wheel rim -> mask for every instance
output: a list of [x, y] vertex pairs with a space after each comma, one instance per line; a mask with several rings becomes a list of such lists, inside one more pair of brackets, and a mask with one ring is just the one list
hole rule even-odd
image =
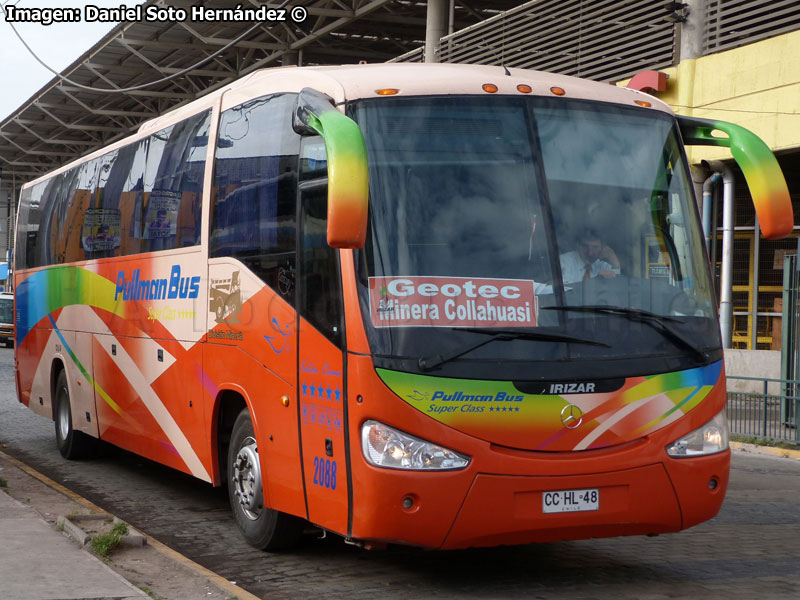
[[248, 436], [243, 441], [232, 466], [232, 482], [234, 494], [241, 507], [243, 513], [249, 520], [257, 520], [263, 509], [263, 499], [260, 466], [256, 443], [253, 437]]
[[59, 433], [62, 440], [66, 440], [68, 438], [71, 426], [70, 421], [70, 414], [68, 402], [64, 394], [59, 394], [58, 405], [58, 421]]

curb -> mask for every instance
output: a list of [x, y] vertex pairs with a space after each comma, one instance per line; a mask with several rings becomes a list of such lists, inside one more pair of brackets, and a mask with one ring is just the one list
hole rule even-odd
[[800, 450], [788, 449], [767, 446], [763, 446], [747, 443], [731, 441], [729, 444], [732, 450], [736, 450], [748, 453], [769, 455], [781, 458], [786, 458], [800, 461]]
[[[147, 544], [168, 558], [179, 563], [196, 574], [205, 578], [227, 593], [239, 600], [259, 600], [261, 599], [217, 574], [202, 566], [148, 535], [139, 532], [126, 523], [130, 529], [145, 538], [141, 545]], [[111, 516], [102, 509], [87, 499], [79, 495], [15, 458], [0, 450], [0, 456], [24, 472], [79, 504], [92, 513], [97, 513], [104, 518]], [[76, 541], [80, 539], [80, 535], [87, 535], [80, 528], [71, 524], [79, 532]], [[64, 518], [66, 531], [69, 520]], [[114, 517], [117, 522], [125, 522], [118, 519]], [[59, 517], [59, 524], [63, 518]]]
[[71, 517], [59, 516], [57, 520], [57, 526], [64, 529], [67, 534], [81, 546], [83, 547], [91, 542], [91, 536], [75, 522], [86, 521], [96, 521], [100, 520], [112, 522], [115, 525], [119, 523], [124, 523], [128, 529], [128, 533], [120, 538], [119, 544], [123, 546], [138, 547], [144, 546], [147, 542], [146, 536], [118, 518], [107, 513], [97, 513], [99, 514], [79, 515], [75, 515]]

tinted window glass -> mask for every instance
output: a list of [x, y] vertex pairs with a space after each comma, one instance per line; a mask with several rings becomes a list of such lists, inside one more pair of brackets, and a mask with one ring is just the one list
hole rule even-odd
[[146, 140], [146, 159], [143, 176], [143, 192], [138, 211], [134, 211], [134, 237], [141, 238], [141, 252], [155, 251], [195, 245], [199, 242], [203, 178], [211, 111], [207, 111], [155, 133]]
[[[687, 346], [707, 351], [705, 361], [719, 361], [719, 331], [691, 182], [673, 118], [665, 113], [598, 102], [532, 97], [464, 97], [373, 99], [357, 102], [353, 111], [365, 135], [370, 171], [370, 227], [364, 251], [359, 253], [362, 308], [374, 355], [400, 357], [405, 368], [423, 370], [428, 357], [455, 357], [441, 366], [441, 376], [475, 376], [524, 380], [531, 360], [546, 362], [549, 377], [569, 377], [576, 360], [584, 377], [616, 377], [696, 366], [699, 359]], [[510, 328], [530, 328], [601, 344], [518, 338], [501, 343], [482, 343], [488, 334]], [[649, 321], [639, 318], [644, 310], [654, 317]]]
[[20, 202], [18, 267], [24, 268], [197, 245], [199, 241], [202, 210], [202, 190], [211, 114], [209, 110], [153, 134], [149, 137], [72, 168], [22, 192]]
[[142, 215], [142, 208], [144, 201], [144, 185], [146, 161], [150, 138], [146, 138], [130, 146], [126, 149], [130, 154], [130, 164], [128, 169], [121, 169], [122, 179], [119, 206], [122, 221], [121, 234], [121, 250], [123, 255], [135, 254], [142, 251], [141, 227]]
[[291, 116], [295, 101], [294, 94], [262, 97], [225, 111], [221, 117], [216, 155], [209, 253], [211, 257], [231, 256], [239, 259], [266, 283], [280, 292], [291, 303], [294, 297], [296, 221], [297, 168], [300, 137], [291, 129]]
[[299, 308], [301, 315], [305, 318], [329, 339], [339, 346], [343, 347], [342, 330], [342, 318], [343, 314], [341, 286], [337, 251], [327, 244], [327, 179], [304, 183], [301, 190], [302, 206], [301, 220], [302, 230], [302, 251], [301, 282], [302, 298]]
[[41, 183], [34, 186], [23, 189], [20, 195], [17, 232], [15, 244], [15, 262], [16, 268], [22, 268], [31, 267], [31, 253], [38, 236], [38, 227], [40, 219], [40, 201], [42, 192], [45, 184]]
[[103, 209], [103, 201], [107, 194], [106, 186], [112, 167], [121, 151], [116, 150], [89, 163], [94, 166], [93, 175], [90, 186], [81, 182], [68, 205], [66, 226], [64, 231], [66, 254], [66, 262], [119, 255], [120, 243], [120, 217], [118, 211]]
[[81, 168], [77, 167], [59, 174], [35, 187], [32, 194], [29, 218], [33, 221], [28, 225], [27, 254], [27, 262], [29, 267], [35, 267], [57, 263], [60, 257], [63, 261], [63, 252], [59, 252], [58, 238], [61, 210], [66, 204], [66, 200], [76, 185], [75, 180]]

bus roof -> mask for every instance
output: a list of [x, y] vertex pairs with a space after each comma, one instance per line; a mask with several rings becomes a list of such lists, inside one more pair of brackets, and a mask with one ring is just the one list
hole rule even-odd
[[[169, 126], [191, 115], [215, 106], [222, 99], [221, 109], [225, 110], [254, 98], [269, 94], [298, 92], [304, 88], [311, 87], [329, 95], [337, 105], [357, 99], [381, 97], [376, 90], [387, 89], [399, 90], [393, 97], [431, 95], [489, 94], [481, 87], [486, 83], [497, 86], [496, 95], [528, 95], [554, 97], [551, 88], [557, 87], [563, 90], [565, 98], [576, 98], [634, 106], [642, 102], [654, 109], [673, 114], [669, 105], [650, 95], [624, 87], [545, 72], [496, 66], [437, 63], [382, 63], [336, 66], [302, 67], [281, 67], [258, 70], [220, 89], [142, 124], [136, 133], [27, 183], [24, 187], [29, 187], [60, 172]], [[530, 85], [531, 91], [526, 93], [519, 90], [518, 85]]]
[[384, 63], [335, 66], [305, 67], [282, 67], [259, 70], [201, 99], [165, 115], [144, 123], [138, 131], [142, 132], [158, 130], [175, 121], [176, 113], [190, 115], [223, 95], [223, 110], [247, 100], [268, 93], [297, 92], [306, 87], [316, 88], [332, 97], [337, 104], [358, 99], [379, 97], [377, 90], [398, 89], [396, 96], [486, 94], [482, 87], [486, 83], [497, 85], [497, 95], [522, 95], [516, 86], [529, 85], [531, 95], [553, 96], [552, 87], [563, 88], [566, 97], [630, 105], [636, 105], [637, 100], [651, 103], [651, 107], [672, 114], [672, 110], [666, 103], [645, 93], [611, 84], [595, 82], [574, 77], [532, 70], [509, 68], [495, 66], [435, 63]]

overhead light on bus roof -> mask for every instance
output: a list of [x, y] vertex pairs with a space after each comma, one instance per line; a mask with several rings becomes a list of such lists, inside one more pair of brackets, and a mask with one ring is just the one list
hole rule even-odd
[[498, 87], [494, 84], [488, 83], [482, 85], [482, 89], [486, 92], [489, 93], [495, 93], [498, 91]]
[[399, 89], [393, 88], [382, 88], [384, 89], [379, 89], [375, 90], [376, 94], [379, 95], [384, 96], [395, 95], [399, 93]]
[[524, 84], [520, 84], [516, 86], [516, 87], [519, 92], [527, 94], [532, 92], [532, 88], [530, 85]]
[[563, 88], [554, 86], [550, 88], [551, 93], [558, 96], [563, 96], [567, 93], [566, 92]]
[[640, 106], [649, 108], [653, 105], [649, 102], [644, 100], [635, 100], [635, 104], [636, 104]]

